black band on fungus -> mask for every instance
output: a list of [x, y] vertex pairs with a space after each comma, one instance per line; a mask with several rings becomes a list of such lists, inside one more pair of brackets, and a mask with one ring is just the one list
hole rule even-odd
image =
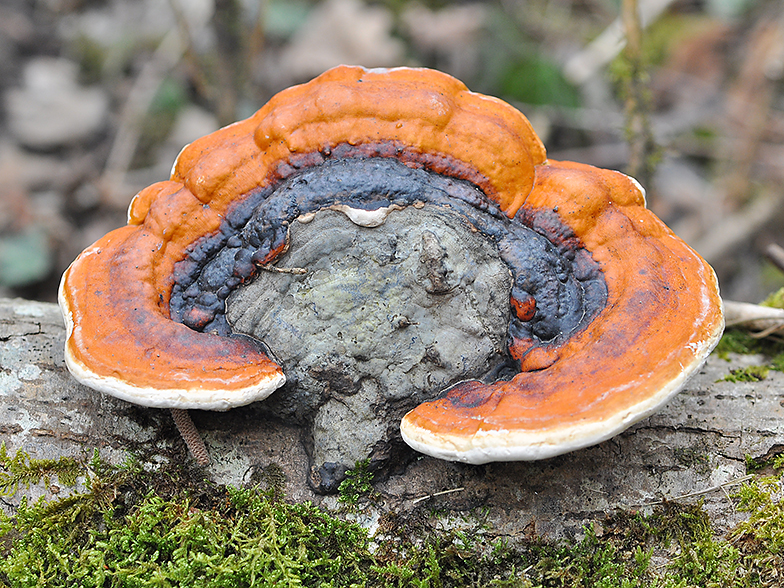
[[199, 239], [189, 250], [187, 257], [176, 265], [170, 305], [171, 318], [196, 330], [227, 336], [233, 333], [225, 317], [225, 300], [236, 287], [253, 279], [261, 265], [270, 263], [286, 247], [289, 224], [299, 216], [336, 205], [371, 211], [390, 206], [403, 207], [420, 203], [451, 207], [494, 244], [513, 275], [511, 320], [508, 333], [513, 338], [531, 341], [535, 345], [558, 345], [589, 323], [606, 306], [607, 288], [600, 268], [572, 231], [562, 223], [555, 211], [522, 209], [511, 220], [472, 183], [417, 168], [412, 168], [391, 157], [336, 157], [335, 149], [327, 159], [320, 153], [302, 158], [303, 168], [288, 170], [286, 179], [276, 185], [250, 193], [230, 208], [219, 232]]

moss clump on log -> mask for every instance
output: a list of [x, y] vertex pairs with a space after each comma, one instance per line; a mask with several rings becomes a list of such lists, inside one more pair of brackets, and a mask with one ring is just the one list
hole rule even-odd
[[374, 538], [360, 525], [309, 504], [291, 504], [280, 499], [280, 487], [233, 488], [210, 483], [177, 466], [160, 466], [156, 472], [133, 458], [118, 468], [104, 463], [96, 452], [90, 460], [72, 458], [44, 463], [19, 450], [14, 456], [0, 451], [0, 483], [8, 496], [21, 484], [38, 484], [58, 474], [59, 484], [78, 484], [80, 489], [67, 497], [20, 504], [12, 516], [0, 513], [0, 586], [241, 586], [264, 585], [315, 586], [482, 586], [537, 587], [574, 586], [630, 587], [723, 586], [774, 586], [784, 565], [784, 509], [779, 496], [784, 457], [773, 458], [765, 469], [775, 472], [749, 481], [731, 496], [749, 517], [724, 536], [717, 536], [701, 506], [666, 502], [648, 514], [622, 512], [586, 529], [582, 538], [554, 543], [533, 536], [513, 543], [493, 533], [480, 513], [473, 513], [459, 524], [443, 525], [437, 514], [421, 508], [406, 518], [384, 515]]

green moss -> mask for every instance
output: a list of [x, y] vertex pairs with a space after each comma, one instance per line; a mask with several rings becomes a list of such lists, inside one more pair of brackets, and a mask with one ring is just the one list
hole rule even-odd
[[721, 380], [735, 382], [750, 382], [763, 380], [767, 377], [769, 370], [784, 371], [784, 341], [778, 338], [755, 338], [745, 331], [737, 329], [728, 329], [722, 337], [714, 352], [721, 358], [729, 361], [730, 353], [747, 355], [752, 354], [766, 356], [767, 364], [738, 370], [732, 370], [730, 374]]
[[747, 473], [770, 472], [784, 469], [784, 453], [778, 454], [768, 455], [756, 458], [747, 454], [745, 458], [746, 469]]
[[730, 539], [738, 548], [745, 574], [751, 581], [750, 586], [780, 586], [781, 572], [784, 568], [784, 504], [779, 500], [772, 498], [780, 492], [782, 480], [780, 476], [765, 476], [742, 486], [733, 496], [739, 500], [737, 510], [750, 514], [748, 519], [739, 524], [730, 534]]
[[311, 504], [285, 504], [253, 489], [234, 489], [204, 484], [169, 495], [156, 489], [151, 474], [134, 467], [111, 470], [105, 479], [91, 478], [88, 491], [53, 501], [39, 501], [29, 506], [24, 499], [13, 518], [2, 517], [0, 532], [8, 542], [0, 568], [0, 581], [9, 586], [50, 586], [243, 586], [263, 585], [352, 586], [355, 578], [368, 576], [371, 562], [366, 531], [355, 524], [339, 521]]
[[372, 483], [374, 475], [369, 469], [370, 460], [366, 459], [356, 463], [354, 468], [346, 472], [346, 478], [339, 484], [339, 500], [344, 503], [350, 505], [356, 505], [360, 497], [370, 495], [373, 491]]
[[756, 365], [743, 368], [731, 369], [730, 374], [721, 379], [720, 381], [736, 382], [757, 382], [762, 381], [767, 378], [770, 368], [769, 366]]
[[48, 487], [52, 478], [56, 476], [59, 482], [67, 486], [73, 486], [81, 469], [80, 465], [75, 459], [68, 457], [62, 457], [57, 460], [51, 460], [31, 459], [27, 453], [20, 450], [12, 457], [7, 454], [5, 443], [0, 444], [0, 496], [11, 496], [17, 493], [21, 485], [27, 487], [42, 482]]
[[765, 300], [760, 303], [760, 306], [772, 307], [781, 309], [784, 308], [784, 288], [781, 288], [769, 295]]
[[732, 329], [726, 330], [714, 351], [722, 359], [729, 360], [730, 353], [747, 355], [759, 352], [761, 341], [752, 337], [747, 331]]
[[711, 459], [709, 454], [694, 448], [680, 448], [676, 447], [674, 450], [674, 456], [678, 463], [688, 468], [692, 468], [699, 473], [708, 474], [711, 468]]
[[770, 364], [771, 369], [778, 371], [784, 371], [784, 353], [781, 353], [772, 358]]
[[729, 328], [725, 332], [722, 337], [714, 352], [722, 359], [728, 360], [730, 353], [746, 355], [751, 354], [760, 354], [772, 358], [782, 355], [784, 355], [784, 341], [776, 338], [767, 337], [765, 338], [755, 338], [747, 331], [740, 329]]
[[765, 464], [752, 456], [746, 453], [745, 458], [746, 471], [748, 475], [750, 473], [755, 473], [759, 471], [764, 468]]
[[[604, 521], [598, 529], [588, 526], [581, 538], [551, 543], [535, 537], [514, 544], [492, 535], [493, 529], [481, 512], [438, 526], [441, 519], [421, 508], [403, 516], [392, 513], [382, 516], [379, 535], [371, 539], [363, 528], [310, 504], [290, 504], [281, 499], [278, 485], [265, 492], [256, 487], [240, 489], [215, 485], [173, 465], [153, 473], [134, 458], [119, 467], [111, 467], [94, 454], [90, 460], [66, 458], [69, 468], [83, 483], [85, 490], [57, 500], [40, 500], [31, 506], [23, 499], [13, 517], [0, 513], [0, 586], [173, 586], [261, 586], [518, 587], [533, 588], [578, 586], [604, 588], [717, 586], [733, 588], [776, 585], [778, 570], [784, 569], [784, 510], [776, 497], [781, 481], [777, 476], [762, 477], [741, 487], [733, 498], [749, 518], [724, 537], [717, 536], [702, 506], [666, 503], [648, 515], [623, 511]], [[3, 467], [13, 463], [21, 484], [44, 480], [40, 463], [21, 452], [12, 457], [2, 450]], [[350, 496], [359, 496], [373, 489], [366, 463], [352, 470]], [[774, 468], [784, 469], [784, 457], [771, 458]]]

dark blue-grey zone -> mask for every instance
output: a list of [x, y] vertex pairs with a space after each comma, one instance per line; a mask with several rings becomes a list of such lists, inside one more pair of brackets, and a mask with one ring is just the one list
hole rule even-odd
[[512, 297], [524, 303], [534, 298], [537, 310], [530, 321], [520, 321], [513, 311], [508, 331], [510, 338], [533, 340], [535, 345], [558, 345], [583, 328], [605, 307], [608, 291], [601, 269], [571, 230], [561, 222], [555, 211], [522, 209], [511, 220], [474, 185], [466, 181], [411, 167], [389, 157], [341, 156], [334, 152], [306, 159], [307, 165], [301, 169], [289, 171], [290, 176], [275, 185], [251, 192], [230, 207], [219, 231], [200, 239], [191, 246], [185, 259], [175, 266], [174, 285], [170, 301], [171, 318], [195, 330], [229, 336], [233, 333], [225, 317], [225, 300], [234, 289], [253, 279], [262, 263], [285, 244], [290, 223], [299, 216], [338, 204], [371, 211], [394, 205], [407, 206], [417, 203], [450, 207], [494, 243], [513, 276]]

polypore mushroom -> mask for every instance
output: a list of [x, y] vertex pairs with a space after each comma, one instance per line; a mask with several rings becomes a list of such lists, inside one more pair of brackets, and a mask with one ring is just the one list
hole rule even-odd
[[[291, 224], [327, 209], [338, 210], [363, 227], [379, 226], [396, 210], [430, 208], [437, 214], [458, 215], [457, 226], [483, 237], [509, 270], [508, 290], [494, 294], [509, 317], [507, 359], [513, 373], [475, 374], [406, 414], [400, 427], [404, 440], [415, 449], [440, 458], [475, 463], [546, 458], [605, 440], [659, 408], [700, 367], [722, 333], [724, 319], [713, 269], [644, 207], [643, 191], [635, 181], [619, 173], [573, 163], [548, 161], [542, 144], [523, 115], [503, 101], [469, 92], [462, 83], [444, 74], [422, 69], [369, 70], [338, 66], [306, 84], [280, 92], [255, 115], [194, 142], [180, 153], [170, 180], [146, 188], [130, 203], [128, 226], [109, 233], [79, 256], [63, 276], [59, 298], [67, 323], [66, 361], [75, 378], [94, 388], [143, 406], [224, 410], [264, 398], [286, 381], [282, 370], [259, 340], [238, 334], [226, 318], [226, 299], [288, 250]], [[462, 284], [449, 283], [448, 255], [436, 235], [422, 234], [420, 247], [428, 295], [445, 297]], [[412, 317], [396, 316], [393, 329], [417, 329]]]

